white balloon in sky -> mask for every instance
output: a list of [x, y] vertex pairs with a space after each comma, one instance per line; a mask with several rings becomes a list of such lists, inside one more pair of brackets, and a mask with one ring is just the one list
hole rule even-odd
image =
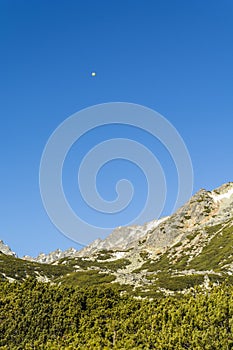
[[91, 74], [93, 78], [94, 77], [96, 76], [96, 72], [92, 72]]

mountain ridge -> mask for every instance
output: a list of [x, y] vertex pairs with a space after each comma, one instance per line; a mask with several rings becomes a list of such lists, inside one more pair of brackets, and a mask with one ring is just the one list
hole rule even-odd
[[[23, 259], [43, 263], [52, 263], [62, 258], [75, 256], [82, 257], [90, 255], [99, 250], [107, 250], [111, 249], [116, 250], [126, 250], [133, 247], [137, 242], [143, 238], [146, 239], [148, 244], [155, 246], [159, 249], [163, 247], [158, 247], [158, 239], [156, 243], [155, 235], [159, 236], [159, 229], [167, 230], [170, 238], [174, 237], [174, 227], [172, 227], [173, 231], [173, 235], [171, 235], [171, 229], [167, 229], [172, 219], [173, 223], [172, 226], [176, 225], [176, 221], [180, 222], [181, 218], [177, 217], [178, 216], [186, 218], [190, 217], [184, 228], [190, 230], [190, 227], [187, 227], [187, 223], [193, 230], [192, 222], [196, 223], [202, 221], [205, 225], [209, 220], [211, 225], [212, 223], [209, 219], [209, 213], [217, 209], [220, 203], [226, 198], [233, 196], [233, 182], [229, 182], [212, 191], [208, 191], [204, 189], [200, 189], [197, 193], [192, 196], [191, 199], [173, 214], [171, 216], [153, 220], [143, 225], [124, 226], [115, 228], [104, 240], [99, 238], [80, 250], [76, 250], [72, 248], [62, 251], [59, 249], [47, 254], [41, 253], [35, 258], [28, 256], [24, 256]], [[173, 242], [164, 240], [164, 245], [171, 244]], [[232, 212], [224, 216], [224, 220], [232, 215]], [[181, 226], [178, 226], [178, 237], [181, 233]], [[192, 211], [187, 207], [192, 206]], [[161, 241], [164, 236], [165, 235], [161, 235]], [[198, 207], [198, 203], [202, 203], [199, 205], [200, 209]], [[160, 225], [164, 222], [164, 226]], [[150, 234], [154, 231], [154, 235]], [[219, 221], [222, 221], [222, 216]], [[225, 213], [220, 213], [221, 215]]]
[[[88, 246], [79, 251], [72, 248], [63, 252], [59, 249], [47, 255], [42, 253], [35, 259], [28, 257], [18, 260], [13, 256], [2, 255], [2, 260], [9, 261], [14, 265], [20, 264], [19, 280], [31, 274], [35, 277], [48, 282], [71, 284], [94, 283], [112, 283], [118, 286], [122, 290], [131, 292], [141, 296], [153, 296], [157, 293], [167, 293], [182, 292], [196, 285], [207, 286], [209, 282], [219, 283], [227, 279], [233, 280], [233, 182], [223, 185], [212, 191], [201, 189], [186, 203], [171, 216], [158, 220], [154, 220], [141, 226], [137, 225], [117, 228], [104, 240], [98, 239]], [[16, 278], [9, 267], [6, 272], [0, 260], [3, 278]]]

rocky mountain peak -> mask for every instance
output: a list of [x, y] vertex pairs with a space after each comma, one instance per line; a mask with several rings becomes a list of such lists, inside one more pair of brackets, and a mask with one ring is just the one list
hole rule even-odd
[[4, 244], [4, 243], [1, 239], [0, 242], [0, 252], [6, 255], [10, 255], [11, 256], [17, 257], [16, 253], [12, 251], [10, 247], [8, 245]]
[[191, 199], [167, 220], [154, 229], [150, 234], [145, 236], [144, 248], [156, 252], [163, 250], [172, 245], [182, 241], [186, 236], [195, 231], [201, 231], [204, 227], [217, 225], [226, 221], [233, 217], [233, 183], [228, 183], [213, 191], [208, 191], [204, 189], [199, 190]]
[[65, 251], [57, 250], [46, 255], [42, 253], [36, 258], [24, 257], [24, 259], [44, 263], [52, 263], [64, 257], [85, 257], [91, 256], [101, 250], [106, 250], [125, 251], [131, 249], [135, 251], [144, 249], [153, 253], [164, 252], [169, 247], [180, 242], [193, 232], [202, 231], [205, 227], [209, 227], [223, 223], [233, 217], [233, 182], [229, 182], [212, 191], [208, 191], [204, 189], [200, 189], [191, 199], [171, 216], [157, 220], [153, 220], [143, 225], [137, 225], [122, 227], [118, 227], [112, 231], [110, 235], [104, 239], [98, 238], [89, 245], [78, 252], [73, 248], [69, 249]]
[[77, 252], [78, 252], [77, 250], [73, 248], [69, 248], [68, 250], [62, 251], [61, 249], [57, 249], [54, 251], [47, 254], [43, 253], [41, 253], [35, 258], [28, 256], [24, 256], [23, 259], [25, 260], [37, 262], [42, 263], [50, 264], [58, 260], [70, 256], [68, 257], [76, 256]]

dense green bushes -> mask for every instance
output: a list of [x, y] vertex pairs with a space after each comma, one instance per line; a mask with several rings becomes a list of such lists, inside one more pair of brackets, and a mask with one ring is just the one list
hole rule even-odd
[[118, 290], [108, 287], [80, 289], [73, 287], [44, 284], [28, 278], [23, 284], [3, 282], [0, 283], [0, 349], [55, 349], [154, 349], [158, 350], [189, 349], [205, 350], [233, 349], [233, 287], [224, 285], [216, 287], [209, 291], [196, 290], [189, 294], [178, 298], [172, 297], [165, 297], [151, 301], [135, 299], [127, 295], [121, 296]]

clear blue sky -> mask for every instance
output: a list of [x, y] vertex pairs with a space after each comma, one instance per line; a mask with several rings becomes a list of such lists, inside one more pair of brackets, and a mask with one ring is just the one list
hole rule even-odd
[[[38, 182], [39, 165], [42, 152], [48, 138], [57, 126], [69, 116], [85, 107], [105, 102], [120, 101], [138, 103], [154, 109], [166, 117], [177, 129], [182, 136], [190, 152], [195, 174], [194, 191], [203, 188], [211, 189], [233, 179], [232, 145], [233, 113], [233, 0], [150, 0], [86, 1], [76, 0], [51, 1], [39, 0], [0, 0], [0, 116], [1, 168], [0, 237], [20, 255], [37, 255], [40, 251], [48, 252], [57, 248], [80, 247], [59, 232], [50, 221], [42, 205]], [[72, 160], [65, 170], [67, 195], [72, 194], [71, 183], [75, 186]], [[176, 180], [168, 170], [168, 186], [172, 198]], [[100, 191], [108, 197], [107, 184], [100, 184]], [[157, 147], [158, 155], [166, 163], [168, 159], [163, 158], [163, 150]], [[164, 214], [169, 214], [170, 196]], [[133, 168], [128, 164], [125, 170], [134, 173]], [[96, 78], [91, 76], [92, 70], [97, 72]], [[99, 139], [97, 133], [91, 140]], [[107, 131], [102, 130], [103, 139]], [[122, 135], [128, 131], [122, 129]]]

